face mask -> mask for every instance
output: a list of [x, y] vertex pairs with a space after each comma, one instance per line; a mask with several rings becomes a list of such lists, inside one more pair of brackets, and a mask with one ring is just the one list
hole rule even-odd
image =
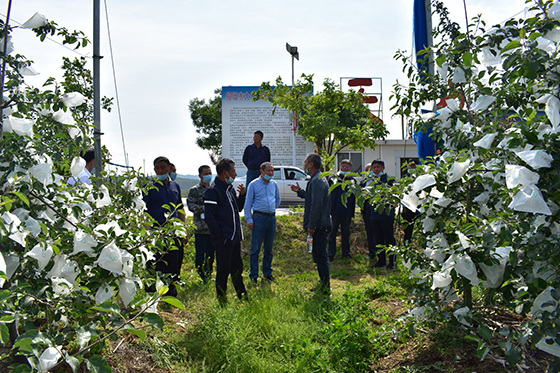
[[163, 181], [168, 180], [166, 179], [170, 176], [168, 174], [165, 174], [161, 175], [157, 175], [158, 180]]
[[203, 182], [209, 184], [212, 180], [212, 175], [207, 175], [203, 176]]
[[305, 174], [308, 175], [310, 174], [308, 173], [310, 173], [308, 169], [305, 169]]
[[96, 171], [96, 168], [94, 167], [91, 172], [92, 175], [95, 175]]
[[372, 172], [373, 175], [377, 177], [379, 177], [383, 175], [383, 172], [380, 172], [376, 174], [375, 172]]
[[275, 176], [264, 175], [264, 179], [267, 181], [269, 181], [273, 179], [274, 177]]
[[177, 176], [177, 173], [173, 172], [171, 172], [170, 175], [171, 180], [175, 180]]
[[232, 178], [229, 174], [228, 172], [228, 178], [226, 179], [226, 183], [229, 185], [233, 184], [234, 180], [234, 178]]
[[339, 171], [340, 175], [344, 176], [348, 174], [350, 172], [348, 171], [340, 171], [340, 173]]

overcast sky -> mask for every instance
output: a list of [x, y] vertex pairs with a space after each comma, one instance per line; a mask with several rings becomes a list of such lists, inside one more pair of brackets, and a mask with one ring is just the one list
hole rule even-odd
[[[196, 174], [199, 165], [209, 163], [208, 153], [195, 145], [196, 134], [190, 118], [188, 103], [193, 98], [212, 98], [214, 89], [224, 86], [258, 86], [264, 81], [273, 81], [280, 75], [285, 82], [291, 82], [291, 58], [285, 49], [285, 42], [298, 47], [301, 59], [295, 63], [296, 80], [302, 73], [315, 75], [315, 91], [320, 91], [324, 78], [330, 78], [338, 82], [341, 77], [379, 77], [383, 79], [384, 119], [391, 131], [390, 138], [401, 138], [400, 117], [391, 118], [389, 96], [396, 80], [406, 83], [401, 64], [392, 59], [397, 49], [412, 51], [412, 0], [379, 1], [287, 0], [282, 1], [260, 0], [216, 1], [170, 0], [157, 2], [144, 0], [107, 0], [107, 5], [126, 146], [130, 164], [136, 168], [146, 166], [148, 173], [153, 171], [152, 160], [159, 155], [167, 155], [181, 174]], [[82, 30], [92, 41], [93, 19], [93, 0], [13, 0], [11, 20], [22, 23], [37, 12], [71, 30]], [[78, 55], [50, 41], [41, 43], [29, 29], [13, 31], [14, 50], [34, 61], [34, 68], [41, 74], [27, 81], [39, 87], [49, 76], [60, 77], [61, 57]], [[490, 26], [523, 11], [525, 0], [466, 0], [469, 19], [480, 13]], [[102, 143], [110, 149], [114, 162], [124, 164], [125, 160], [116, 107], [112, 112], [102, 114]], [[102, 95], [115, 97], [108, 40], [104, 0], [102, 0], [101, 83]], [[453, 19], [464, 27], [465, 19], [462, 0], [446, 0]], [[8, 0], [0, 0], [0, 12], [5, 19]], [[89, 47], [78, 51], [91, 56], [93, 48]]]

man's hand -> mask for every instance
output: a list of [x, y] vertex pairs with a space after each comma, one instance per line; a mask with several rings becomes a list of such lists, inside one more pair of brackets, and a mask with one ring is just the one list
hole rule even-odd
[[307, 231], [308, 234], [313, 235], [315, 233], [315, 229], [308, 228]]
[[301, 188], [300, 187], [298, 182], [295, 183], [297, 184], [291, 184], [290, 187], [292, 191], [297, 193]]
[[240, 195], [244, 195], [246, 193], [246, 189], [244, 185], [245, 184], [240, 184], [237, 189], [237, 190]]
[[254, 227], [254, 223], [249, 223], [248, 226], [251, 231], [253, 231]]

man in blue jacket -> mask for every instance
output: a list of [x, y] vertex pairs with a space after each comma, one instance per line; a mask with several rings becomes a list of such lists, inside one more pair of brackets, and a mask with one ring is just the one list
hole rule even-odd
[[246, 198], [245, 194], [246, 190], [243, 184], [238, 186], [239, 198], [232, 185], [237, 175], [235, 164], [232, 160], [227, 158], [219, 161], [216, 166], [217, 176], [214, 182], [204, 193], [205, 219], [209, 229], [212, 244], [216, 251], [217, 270], [216, 279], [216, 287], [218, 299], [222, 304], [227, 303], [227, 281], [230, 274], [239, 300], [248, 299], [247, 292], [242, 279], [243, 265], [241, 257], [241, 250], [240, 243], [243, 237], [239, 213], [243, 208]]
[[327, 252], [327, 242], [328, 236], [331, 226], [330, 209], [329, 186], [325, 179], [320, 177], [321, 173], [322, 162], [321, 158], [318, 154], [312, 153], [307, 155], [303, 167], [307, 174], [311, 175], [311, 179], [307, 185], [307, 190], [301, 189], [298, 183], [291, 185], [292, 191], [296, 192], [300, 198], [305, 198], [305, 204], [303, 228], [306, 232], [313, 237], [313, 249], [312, 253], [313, 259], [316, 264], [321, 284], [321, 290], [326, 294], [330, 294], [330, 273], [329, 260]]
[[[346, 206], [343, 204], [342, 199], [343, 194], [348, 193], [348, 189], [344, 190], [340, 185], [332, 190], [330, 197], [331, 201], [331, 207], [332, 229], [329, 236], [329, 242], [328, 249], [330, 262], [334, 261], [336, 250], [336, 239], [340, 225], [341, 234], [342, 256], [345, 258], [352, 258], [350, 251], [350, 225], [355, 213], [356, 200], [355, 195], [350, 193], [346, 201]], [[340, 164], [339, 179], [332, 182], [348, 180], [355, 180], [351, 177], [345, 176], [352, 171], [352, 162], [348, 159], [343, 159]]]

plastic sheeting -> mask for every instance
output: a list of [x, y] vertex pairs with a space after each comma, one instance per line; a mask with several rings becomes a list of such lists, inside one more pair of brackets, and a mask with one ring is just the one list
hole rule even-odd
[[463, 162], [455, 162], [451, 168], [448, 172], [448, 183], [451, 183], [450, 184], [459, 180], [466, 174], [470, 167], [471, 161], [472, 160], [467, 160]]

